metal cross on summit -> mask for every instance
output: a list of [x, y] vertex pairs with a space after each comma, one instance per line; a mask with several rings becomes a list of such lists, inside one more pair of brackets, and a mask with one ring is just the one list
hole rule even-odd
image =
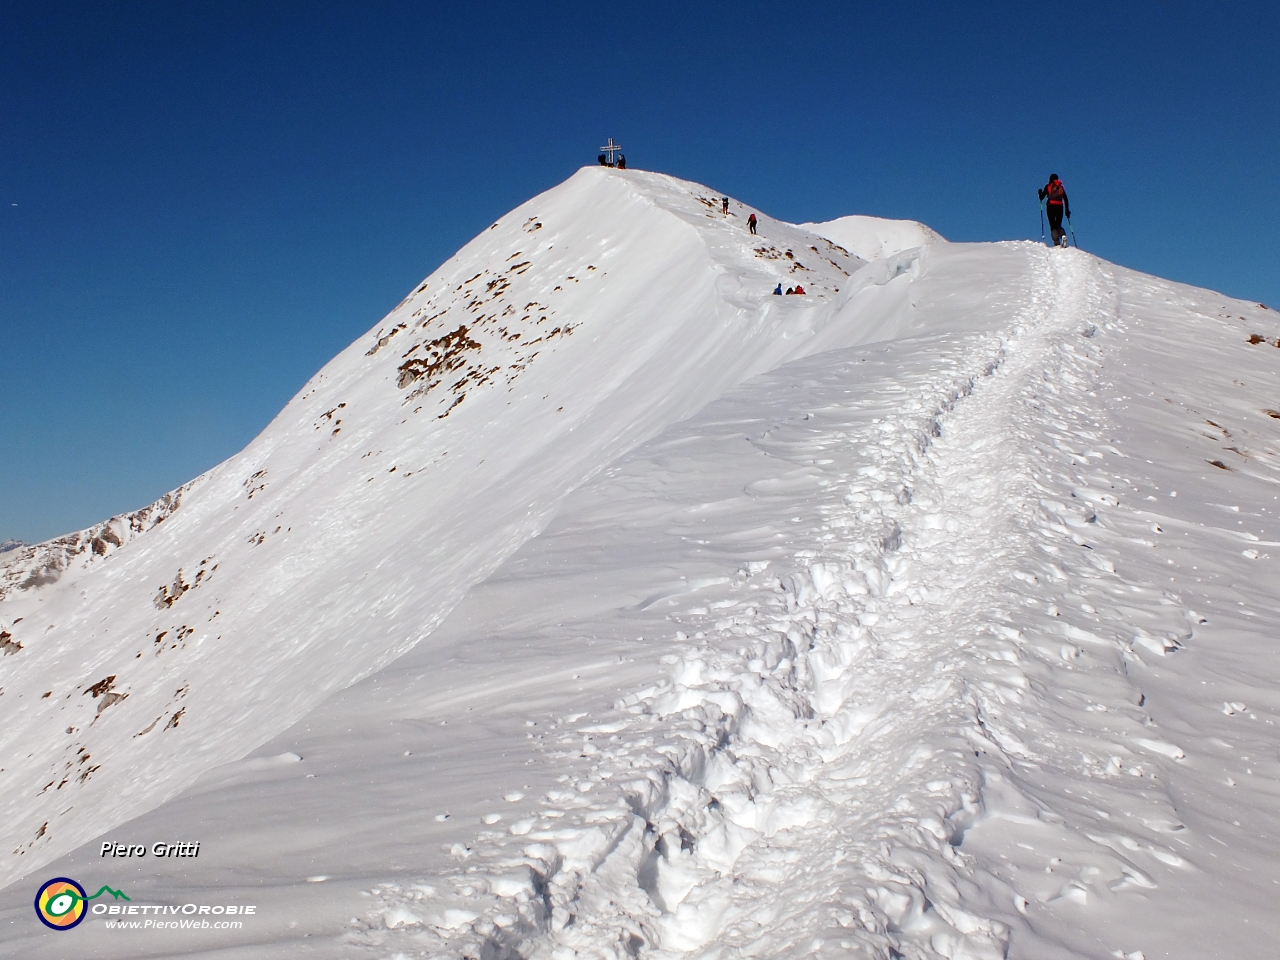
[[614, 144], [612, 137], [608, 137], [608, 143], [604, 146], [600, 147], [600, 150], [607, 155], [609, 165], [612, 166], [615, 164], [615, 154], [621, 152], [623, 146]]

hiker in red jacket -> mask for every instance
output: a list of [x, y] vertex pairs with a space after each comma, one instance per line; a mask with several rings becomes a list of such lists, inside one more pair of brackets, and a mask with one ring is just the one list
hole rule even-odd
[[749, 217], [748, 222], [748, 227], [751, 234], [756, 234], [757, 224], [757, 220], [756, 216], [753, 212]]
[[1066, 232], [1062, 227], [1063, 215], [1070, 221], [1070, 211], [1069, 202], [1064, 186], [1056, 174], [1051, 174], [1049, 181], [1044, 188], [1038, 191], [1041, 200], [1045, 201], [1052, 239], [1054, 245], [1067, 246]]

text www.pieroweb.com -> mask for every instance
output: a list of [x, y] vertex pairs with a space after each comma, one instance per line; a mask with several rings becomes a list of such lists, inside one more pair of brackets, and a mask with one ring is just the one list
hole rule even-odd
[[[185, 905], [132, 905], [97, 905], [92, 912], [103, 917], [105, 928], [123, 930], [242, 929], [242, 920], [223, 919], [228, 915], [256, 915], [256, 905], [231, 906]], [[167, 917], [163, 914], [179, 914]], [[144, 914], [161, 914], [149, 916]]]
[[243, 925], [241, 921], [235, 921], [186, 918], [171, 920], [162, 920], [154, 918], [135, 920], [109, 919], [104, 922], [105, 929], [123, 929], [138, 930], [149, 929], [164, 930], [193, 929], [241, 929]]

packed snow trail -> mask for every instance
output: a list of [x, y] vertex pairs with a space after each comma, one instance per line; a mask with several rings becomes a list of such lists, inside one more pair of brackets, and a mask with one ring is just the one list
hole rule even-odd
[[[798, 464], [795, 495], [821, 526], [789, 537], [790, 557], [749, 564], [719, 598], [713, 585], [679, 619], [701, 641], [674, 665], [672, 684], [621, 700], [616, 716], [578, 729], [578, 747], [560, 758], [591, 757], [592, 771], [546, 798], [544, 812], [480, 838], [452, 898], [394, 885], [374, 890], [388, 905], [358, 942], [384, 943], [388, 926], [432, 956], [619, 957], [839, 956], [1002, 957], [1030, 901], [962, 851], [966, 829], [998, 811], [1039, 824], [1065, 850], [1071, 838], [1046, 801], [1064, 799], [1035, 772], [1048, 764], [1082, 777], [1120, 774], [1133, 748], [1060, 723], [1055, 707], [1083, 674], [1090, 697], [1131, 706], [1113, 719], [1130, 738], [1150, 724], [1123, 666], [1126, 629], [1154, 638], [1185, 635], [1188, 613], [1175, 604], [1126, 610], [1107, 630], [1078, 628], [1051, 602], [1035, 611], [1050, 622], [1033, 641], [1018, 625], [1019, 586], [1107, 576], [1108, 560], [1060, 557], [1062, 536], [1097, 519], [1090, 507], [1059, 502], [1078, 445], [1099, 443], [1109, 428], [1095, 404], [1096, 334], [1117, 321], [1114, 285], [1099, 262], [1079, 254], [1022, 248], [1030, 263], [1019, 289], [999, 291], [1015, 310], [996, 336], [903, 341], [884, 349], [914, 380], [869, 381], [862, 359], [834, 352], [790, 365], [774, 376], [808, 387], [803, 427], [772, 431], [753, 442]], [[1091, 857], [1084, 876], [1049, 877], [1032, 892], [1041, 903], [1111, 895], [1154, 887], [1142, 862], [1182, 863], [1159, 831], [1177, 819], [1153, 769], [1129, 762], [1146, 781], [1125, 803], [1151, 826], [1144, 837]], [[1176, 750], [1149, 733], [1133, 742], [1168, 759]], [[1041, 938], [1023, 922], [1024, 943]]]

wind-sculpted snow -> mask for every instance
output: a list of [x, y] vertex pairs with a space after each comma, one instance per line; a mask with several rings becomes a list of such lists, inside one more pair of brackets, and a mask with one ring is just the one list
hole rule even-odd
[[922, 223], [908, 220], [892, 220], [875, 217], [852, 215], [821, 223], [806, 223], [799, 226], [839, 245], [853, 254], [867, 260], [876, 260], [890, 257], [910, 249], [946, 241], [941, 235]]
[[[759, 237], [748, 234], [741, 204], [725, 217], [706, 188], [650, 173], [588, 169], [498, 221], [413, 291], [381, 324], [326, 366], [246, 450], [149, 509], [5, 558], [0, 753], [7, 758], [0, 783], [0, 882], [12, 879], [170, 796], [212, 765], [236, 758], [298, 718], [325, 696], [388, 662], [426, 637], [468, 589], [541, 528], [562, 495], [622, 452], [704, 405], [727, 387], [801, 352], [869, 282], [851, 280], [863, 264], [815, 235], [763, 218]], [[770, 297], [777, 282], [805, 284], [806, 297]]]

